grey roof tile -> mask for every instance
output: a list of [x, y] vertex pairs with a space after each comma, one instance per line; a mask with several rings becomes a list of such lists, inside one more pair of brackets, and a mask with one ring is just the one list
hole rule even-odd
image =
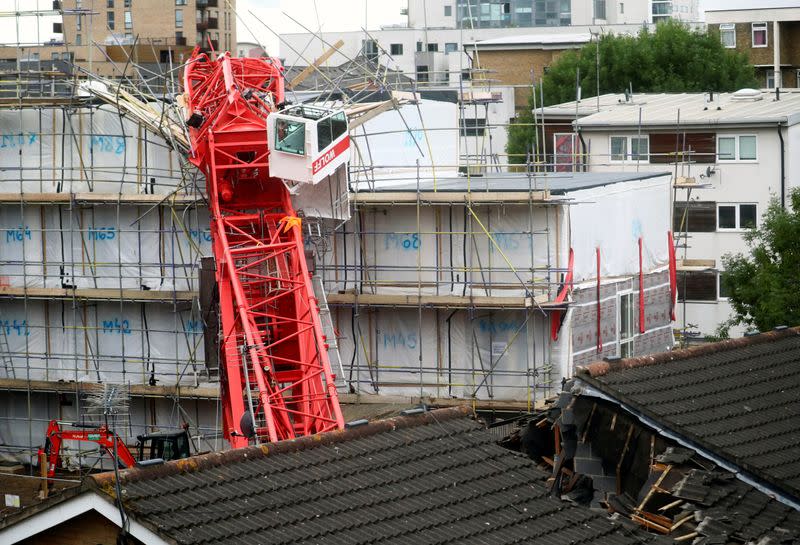
[[621, 528], [596, 512], [549, 497], [543, 483], [546, 476], [530, 459], [496, 445], [490, 433], [468, 417], [451, 417], [445, 420], [404, 426], [343, 441], [301, 445], [296, 451], [274, 451], [264, 456], [237, 460], [164, 476], [155, 470], [137, 470], [136, 477], [125, 481], [127, 511], [181, 544], [219, 543], [278, 544], [298, 543], [343, 544], [393, 543], [434, 544], [459, 543], [491, 544], [520, 543], [601, 543], [618, 544], [662, 542], [657, 536]]

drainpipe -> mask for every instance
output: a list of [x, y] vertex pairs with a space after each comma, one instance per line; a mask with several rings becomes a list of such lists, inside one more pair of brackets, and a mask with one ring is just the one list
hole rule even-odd
[[778, 135], [780, 142], [780, 156], [781, 196], [781, 205], [782, 209], [785, 209], [785, 194], [786, 196], [785, 187], [785, 147], [784, 138], [782, 134], [782, 129], [779, 123], [778, 128]]
[[780, 53], [780, 30], [779, 23], [776, 19], [773, 23], [773, 53], [774, 75], [774, 84], [776, 89], [782, 87], [782, 77], [780, 63], [781, 58]]
[[577, 133], [580, 141], [581, 147], [581, 154], [585, 161], [583, 165], [583, 171], [588, 173], [589, 169], [588, 167], [589, 165], [589, 158], [587, 152], [587, 146], [582, 133], [578, 128]]

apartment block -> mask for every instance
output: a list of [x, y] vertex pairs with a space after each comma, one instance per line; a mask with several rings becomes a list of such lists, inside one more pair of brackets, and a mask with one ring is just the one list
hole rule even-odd
[[709, 29], [719, 33], [720, 38], [725, 47], [744, 53], [756, 68], [761, 87], [768, 88], [782, 87], [795, 88], [800, 87], [800, 6], [795, 2], [788, 2], [784, 0], [755, 0], [747, 2], [741, 2], [732, 6], [707, 10], [706, 17]]
[[236, 31], [235, 2], [222, 0], [64, 0], [53, 4], [63, 14], [62, 22], [54, 24], [54, 32], [63, 35], [63, 39], [46, 43], [19, 47], [8, 46], [0, 47], [0, 60], [16, 62], [17, 58], [36, 69], [64, 61], [104, 77], [132, 76], [132, 68], [126, 66], [128, 60], [152, 69], [169, 69], [169, 65], [183, 63], [196, 45], [217, 50], [230, 50], [236, 48]]
[[691, 335], [713, 335], [719, 324], [731, 315], [731, 307], [719, 282], [723, 255], [748, 252], [744, 234], [760, 225], [761, 217], [773, 198], [785, 204], [790, 189], [800, 184], [800, 92], [768, 93], [755, 90], [743, 90], [735, 93], [609, 95], [583, 100], [578, 106], [574, 102], [543, 109], [548, 147], [544, 159], [552, 170], [624, 171], [641, 172], [669, 170], [673, 176], [672, 226], [678, 262], [678, 307], [676, 327]]

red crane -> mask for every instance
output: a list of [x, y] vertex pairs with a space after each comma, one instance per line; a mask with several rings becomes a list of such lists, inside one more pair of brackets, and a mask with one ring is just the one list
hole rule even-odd
[[[234, 448], [246, 446], [250, 440], [270, 442], [342, 428], [344, 424], [319, 315], [319, 308], [306, 261], [300, 220], [295, 214], [287, 187], [270, 163], [308, 161], [312, 167], [294, 181], [317, 182], [332, 158], [344, 156], [349, 141], [346, 133], [311, 141], [321, 121], [328, 121], [325, 130], [344, 114], [322, 110], [305, 116], [302, 106], [280, 112], [285, 100], [283, 67], [276, 58], [233, 58], [227, 53], [214, 58], [196, 49], [185, 71], [185, 89], [192, 148], [191, 160], [205, 175], [209, 202], [221, 321], [221, 389], [224, 434]], [[278, 152], [270, 149], [266, 119], [271, 116], [284, 117], [271, 127]]]

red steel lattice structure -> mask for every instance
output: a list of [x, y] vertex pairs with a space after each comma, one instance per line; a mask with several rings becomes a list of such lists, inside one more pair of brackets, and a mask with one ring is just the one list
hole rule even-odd
[[319, 309], [305, 258], [300, 220], [296, 217], [287, 188], [281, 180], [270, 176], [266, 117], [284, 102], [283, 66], [274, 58], [233, 58], [227, 53], [214, 59], [196, 50], [186, 68], [185, 84], [192, 148], [192, 162], [206, 175], [221, 318], [221, 389], [224, 434], [234, 448], [248, 445], [250, 423], [259, 441], [277, 441], [344, 427], [343, 419], [320, 320]]

